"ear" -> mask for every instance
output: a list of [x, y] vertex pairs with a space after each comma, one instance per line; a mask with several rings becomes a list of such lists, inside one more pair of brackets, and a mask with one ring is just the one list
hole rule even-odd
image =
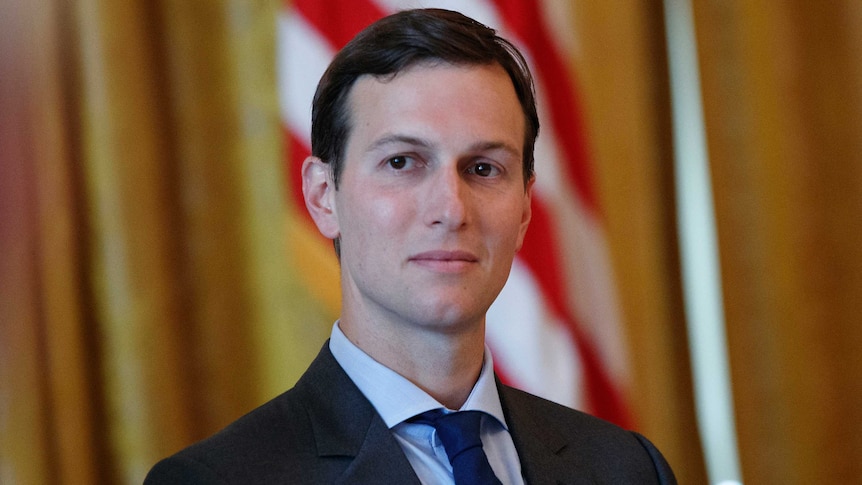
[[516, 251], [520, 250], [522, 246], [532, 214], [531, 205], [532, 193], [535, 180], [535, 176], [532, 176], [530, 180], [528, 181], [524, 196], [523, 208], [518, 238], [516, 247]]
[[335, 207], [335, 187], [331, 177], [330, 166], [318, 158], [313, 156], [305, 159], [301, 170], [303, 195], [307, 209], [319, 230], [327, 238], [334, 239], [340, 236], [340, 231], [337, 214]]

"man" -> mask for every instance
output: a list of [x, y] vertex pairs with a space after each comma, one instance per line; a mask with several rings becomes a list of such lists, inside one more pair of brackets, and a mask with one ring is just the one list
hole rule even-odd
[[660, 453], [643, 437], [595, 418], [499, 384], [494, 376], [492, 357], [484, 343], [485, 313], [504, 285], [530, 220], [533, 183], [533, 148], [539, 127], [531, 76], [518, 50], [490, 29], [462, 15], [444, 10], [408, 10], [383, 19], [363, 31], [337, 55], [319, 83], [312, 108], [312, 154], [301, 167], [306, 205], [320, 232], [334, 240], [341, 266], [342, 313], [330, 339], [296, 386], [213, 436], [155, 465], [146, 483], [507, 483], [676, 483]]

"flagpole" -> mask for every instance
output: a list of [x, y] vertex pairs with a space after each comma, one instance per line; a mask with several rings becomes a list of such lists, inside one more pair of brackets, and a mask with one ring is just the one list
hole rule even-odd
[[738, 454], [732, 396], [729, 374], [718, 250], [701, 95], [693, 17], [689, 0], [664, 0], [670, 76], [675, 162], [677, 214], [681, 252], [682, 277], [698, 424], [709, 480], [711, 484], [729, 485], [742, 483]]

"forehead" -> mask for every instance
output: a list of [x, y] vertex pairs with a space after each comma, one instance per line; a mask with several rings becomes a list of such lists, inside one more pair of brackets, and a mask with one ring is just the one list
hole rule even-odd
[[348, 148], [352, 141], [363, 142], [395, 131], [449, 140], [471, 138], [517, 145], [519, 152], [524, 141], [526, 120], [508, 73], [499, 64], [479, 65], [456, 65], [445, 63], [420, 63], [391, 76], [378, 76], [364, 75], [357, 79], [351, 91], [348, 102], [350, 108], [351, 130], [348, 142]]

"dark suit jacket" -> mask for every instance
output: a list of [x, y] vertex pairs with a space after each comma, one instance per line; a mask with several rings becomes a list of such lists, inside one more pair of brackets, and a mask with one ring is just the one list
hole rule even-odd
[[[419, 484], [419, 480], [394, 437], [370, 403], [353, 383], [331, 354], [327, 343], [295, 387], [246, 415], [213, 436], [159, 462], [148, 474], [144, 484]], [[642, 436], [580, 412], [553, 403], [498, 383], [502, 404], [527, 484], [676, 484], [671, 470], [657, 449]]]

